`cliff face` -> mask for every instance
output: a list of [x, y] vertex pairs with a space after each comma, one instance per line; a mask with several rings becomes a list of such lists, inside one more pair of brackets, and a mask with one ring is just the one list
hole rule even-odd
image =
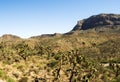
[[120, 14], [98, 14], [100, 15], [95, 15], [83, 20], [78, 21], [78, 22], [75, 26], [72, 31], [81, 30], [86, 30], [95, 28], [106, 27], [112, 28], [120, 25]]

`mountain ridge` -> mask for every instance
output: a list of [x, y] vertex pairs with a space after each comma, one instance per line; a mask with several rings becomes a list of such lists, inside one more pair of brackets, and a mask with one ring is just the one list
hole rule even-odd
[[[107, 14], [101, 13], [103, 14], [93, 15], [91, 16], [85, 19], [84, 19], [77, 21], [77, 23], [73, 28], [71, 31], [61, 34], [61, 33], [48, 34], [44, 34], [35, 36], [28, 37], [31, 38], [39, 38], [54, 37], [58, 37], [64, 35], [68, 35], [81, 33], [94, 32], [115, 32], [120, 33], [120, 14]], [[8, 40], [15, 39], [23, 39], [20, 37], [15, 35], [9, 34], [5, 34], [1, 36], [0, 39], [6, 39], [4, 40], [10, 39]]]
[[81, 20], [79, 20], [75, 26], [72, 30], [72, 31], [81, 30], [97, 29], [99, 29], [100, 27], [100, 30], [103, 26], [104, 28], [107, 27], [105, 28], [115, 29], [116, 27], [120, 27], [120, 14], [97, 14], [99, 15], [94, 15], [88, 18]]

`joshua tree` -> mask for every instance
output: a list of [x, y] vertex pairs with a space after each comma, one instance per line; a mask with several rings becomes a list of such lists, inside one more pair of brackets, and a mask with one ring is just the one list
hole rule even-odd
[[50, 46], [49, 46], [45, 49], [47, 53], [47, 59], [49, 60], [52, 54], [52, 50]]

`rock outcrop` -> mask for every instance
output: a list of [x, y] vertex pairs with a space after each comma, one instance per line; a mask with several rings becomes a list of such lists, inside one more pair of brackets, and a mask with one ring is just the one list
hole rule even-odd
[[97, 28], [106, 27], [111, 28], [118, 27], [120, 24], [120, 14], [98, 14], [100, 15], [95, 15], [83, 20], [78, 21], [76, 25], [75, 26], [72, 31], [81, 30], [86, 30], [95, 28], [99, 29]]

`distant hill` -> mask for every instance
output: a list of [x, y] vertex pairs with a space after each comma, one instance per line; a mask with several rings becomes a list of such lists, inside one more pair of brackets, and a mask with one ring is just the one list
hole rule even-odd
[[32, 38], [43, 38], [54, 37], [58, 37], [62, 35], [63, 34], [57, 33], [53, 33], [55, 34], [44, 34], [36, 36], [29, 37]]
[[15, 35], [9, 34], [5, 34], [1, 36], [0, 39], [1, 40], [11, 40], [22, 39], [20, 37]]
[[118, 31], [119, 30], [120, 32], [120, 14], [101, 14], [97, 15], [94, 15], [86, 19], [85, 19], [78, 21], [74, 28], [73, 27], [72, 31], [84, 30], [88, 30], [93, 29], [96, 31]]

